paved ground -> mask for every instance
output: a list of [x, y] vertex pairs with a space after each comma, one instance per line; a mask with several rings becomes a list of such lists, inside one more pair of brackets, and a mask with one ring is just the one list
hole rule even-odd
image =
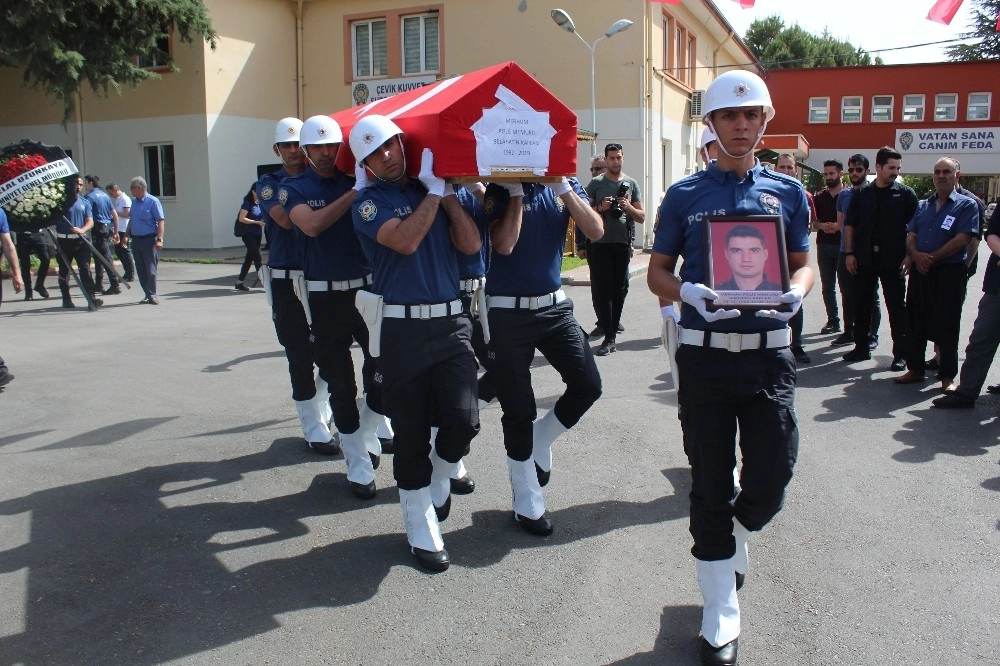
[[[453, 567], [435, 576], [416, 569], [407, 551], [389, 455], [377, 473], [378, 498], [366, 503], [352, 498], [342, 460], [311, 455], [299, 437], [282, 357], [261, 292], [234, 293], [234, 266], [163, 263], [160, 306], [138, 305], [139, 291], [111, 298], [101, 312], [63, 311], [56, 300], [3, 303], [0, 350], [17, 377], [0, 396], [0, 664], [691, 664], [695, 663], [700, 606], [686, 520], [689, 483], [665, 353], [659, 347], [659, 312], [641, 277], [633, 280], [617, 354], [598, 359], [605, 394], [575, 429], [556, 444], [555, 471], [545, 496], [557, 531], [547, 540], [526, 535], [511, 520], [498, 407], [487, 407], [468, 464], [478, 484], [475, 494], [456, 499], [444, 531]], [[740, 664], [979, 664], [1000, 662], [1000, 473], [998, 451], [1000, 399], [985, 396], [973, 410], [940, 412], [929, 407], [935, 386], [893, 386], [885, 342], [871, 362], [847, 366], [817, 331], [824, 322], [818, 290], [806, 300], [808, 349], [814, 360], [799, 373], [800, 459], [784, 511], [751, 546], [751, 572], [741, 597], [744, 617]], [[561, 390], [557, 374], [539, 357], [534, 372], [537, 402], [549, 409]], [[582, 324], [589, 329], [594, 319], [587, 287], [568, 286]], [[968, 336], [981, 277], [971, 289], [962, 334]]]

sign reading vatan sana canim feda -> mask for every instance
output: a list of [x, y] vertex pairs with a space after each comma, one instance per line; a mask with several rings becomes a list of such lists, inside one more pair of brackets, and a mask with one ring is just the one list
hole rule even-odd
[[956, 127], [945, 129], [896, 129], [896, 147], [901, 154], [934, 153], [947, 155], [957, 153], [1000, 154], [1000, 127]]

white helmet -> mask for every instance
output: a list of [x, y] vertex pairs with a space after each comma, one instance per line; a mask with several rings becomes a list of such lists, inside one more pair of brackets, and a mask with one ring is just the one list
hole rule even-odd
[[274, 135], [275, 136], [274, 143], [293, 142], [298, 142], [303, 122], [297, 118], [291, 117], [285, 117], [276, 124]]
[[710, 127], [705, 127], [703, 130], [700, 141], [699, 146], [700, 150], [704, 148], [709, 144], [718, 140], [717, 137]]
[[716, 110], [726, 108], [762, 106], [766, 122], [773, 119], [775, 112], [767, 86], [759, 76], [747, 70], [732, 70], [722, 74], [712, 81], [705, 92], [703, 110], [703, 121], [707, 122], [711, 113]]
[[337, 144], [344, 142], [340, 125], [331, 117], [323, 115], [309, 117], [302, 125], [299, 142], [303, 148], [310, 145]]
[[350, 133], [349, 144], [356, 161], [360, 164], [380, 146], [394, 136], [403, 136], [402, 130], [390, 119], [381, 115], [368, 115], [358, 121]]

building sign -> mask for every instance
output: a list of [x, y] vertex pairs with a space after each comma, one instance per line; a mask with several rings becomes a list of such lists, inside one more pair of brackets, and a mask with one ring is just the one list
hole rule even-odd
[[896, 147], [902, 155], [910, 154], [931, 153], [941, 155], [947, 155], [964, 153], [987, 154], [1000, 154], [1000, 127], [975, 127], [967, 128], [956, 127], [945, 129], [932, 128], [920, 129], [896, 130]]
[[398, 93], [422, 87], [437, 80], [434, 75], [419, 77], [408, 77], [396, 79], [380, 79], [355, 82], [352, 87], [352, 95], [355, 106], [389, 97]]

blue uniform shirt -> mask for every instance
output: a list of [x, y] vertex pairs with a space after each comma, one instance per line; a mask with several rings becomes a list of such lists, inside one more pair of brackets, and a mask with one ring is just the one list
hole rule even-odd
[[[82, 196], [78, 196], [77, 200], [62, 219], [57, 223], [56, 228], [58, 233], [68, 234], [72, 233], [72, 227], [82, 228], [85, 226], [87, 217], [92, 217], [92, 206], [90, 201]], [[65, 221], [68, 217], [69, 222]]]
[[[316, 237], [309, 237], [296, 228], [294, 231], [302, 248], [303, 269], [307, 279], [338, 281], [358, 279], [371, 274], [370, 265], [360, 245], [348, 210], [340, 219]], [[317, 210], [331, 204], [353, 188], [354, 181], [339, 171], [331, 178], [325, 178], [310, 167], [297, 177], [282, 180], [278, 196], [287, 214], [299, 204], [308, 205], [311, 210]]]
[[90, 201], [92, 206], [93, 216], [95, 224], [110, 224], [113, 220], [112, 213], [114, 205], [109, 195], [98, 187], [96, 187], [84, 196]]
[[482, 244], [481, 250], [477, 253], [469, 255], [461, 253], [457, 254], [459, 266], [459, 275], [462, 280], [481, 277], [487, 273], [490, 254], [489, 228], [483, 206], [471, 191], [464, 187], [455, 184], [456, 194], [461, 204], [471, 216], [479, 231]]
[[[939, 210], [935, 210], [937, 197], [936, 191], [929, 199], [920, 201], [913, 217], [907, 226], [907, 232], [917, 234], [917, 251], [927, 253], [934, 252], [960, 233], [967, 233], [978, 237], [980, 233], [979, 224], [979, 207], [973, 199], [953, 191], [949, 196], [949, 200]], [[943, 264], [957, 264], [966, 262], [968, 244], [961, 251], [936, 262]]]
[[10, 231], [8, 219], [4, 210], [0, 207], [0, 233], [10, 233]]
[[[659, 222], [654, 235], [653, 252], [669, 256], [683, 257], [680, 273], [681, 282], [706, 283], [705, 243], [703, 225], [705, 217], [727, 215], [781, 214], [784, 222], [787, 252], [809, 252], [808, 234], [810, 213], [804, 190], [799, 182], [783, 174], [762, 168], [758, 162], [742, 179], [736, 173], [719, 170], [713, 160], [707, 169], [682, 179], [670, 187], [659, 209]], [[736, 332], [761, 331], [784, 328], [786, 323], [776, 319], [756, 317], [754, 312], [746, 312], [737, 318], [708, 322], [690, 305], [684, 302], [681, 309], [681, 326], [690, 329]]]
[[130, 214], [130, 234], [135, 237], [152, 235], [158, 232], [158, 221], [165, 218], [160, 200], [147, 192], [142, 199], [133, 198]]
[[352, 208], [353, 222], [363, 249], [371, 262], [373, 277], [373, 291], [383, 296], [386, 303], [404, 305], [443, 303], [457, 299], [460, 293], [459, 284], [458, 257], [450, 236], [450, 219], [440, 206], [430, 229], [413, 254], [403, 255], [376, 241], [378, 231], [386, 221], [396, 218], [404, 220], [414, 212], [427, 195], [427, 189], [417, 180], [409, 179], [405, 185], [377, 181], [360, 192]]
[[[842, 190], [836, 201], [836, 209], [838, 213], [842, 213], [846, 221], [846, 218], [851, 199], [855, 191], [853, 186], [848, 186]], [[846, 250], [845, 242], [846, 238], [842, 228], [841, 232], [840, 243], [840, 247], [839, 251], [843, 254]]]
[[[561, 265], [570, 214], [563, 201], [547, 186], [537, 183], [524, 183], [523, 218], [519, 237], [510, 255], [496, 254], [492, 256], [486, 288], [487, 295], [522, 296], [538, 296], [557, 291], [561, 286]], [[483, 201], [489, 223], [502, 219], [510, 198], [505, 188], [490, 183]], [[572, 188], [585, 202], [589, 201], [585, 191], [576, 179], [569, 179]]]
[[268, 265], [275, 268], [301, 269], [303, 265], [302, 248], [293, 230], [283, 228], [274, 221], [270, 214], [271, 209], [278, 204], [278, 195], [281, 182], [290, 176], [285, 170], [281, 170], [261, 176], [256, 185], [256, 193], [262, 209], [268, 243]]

